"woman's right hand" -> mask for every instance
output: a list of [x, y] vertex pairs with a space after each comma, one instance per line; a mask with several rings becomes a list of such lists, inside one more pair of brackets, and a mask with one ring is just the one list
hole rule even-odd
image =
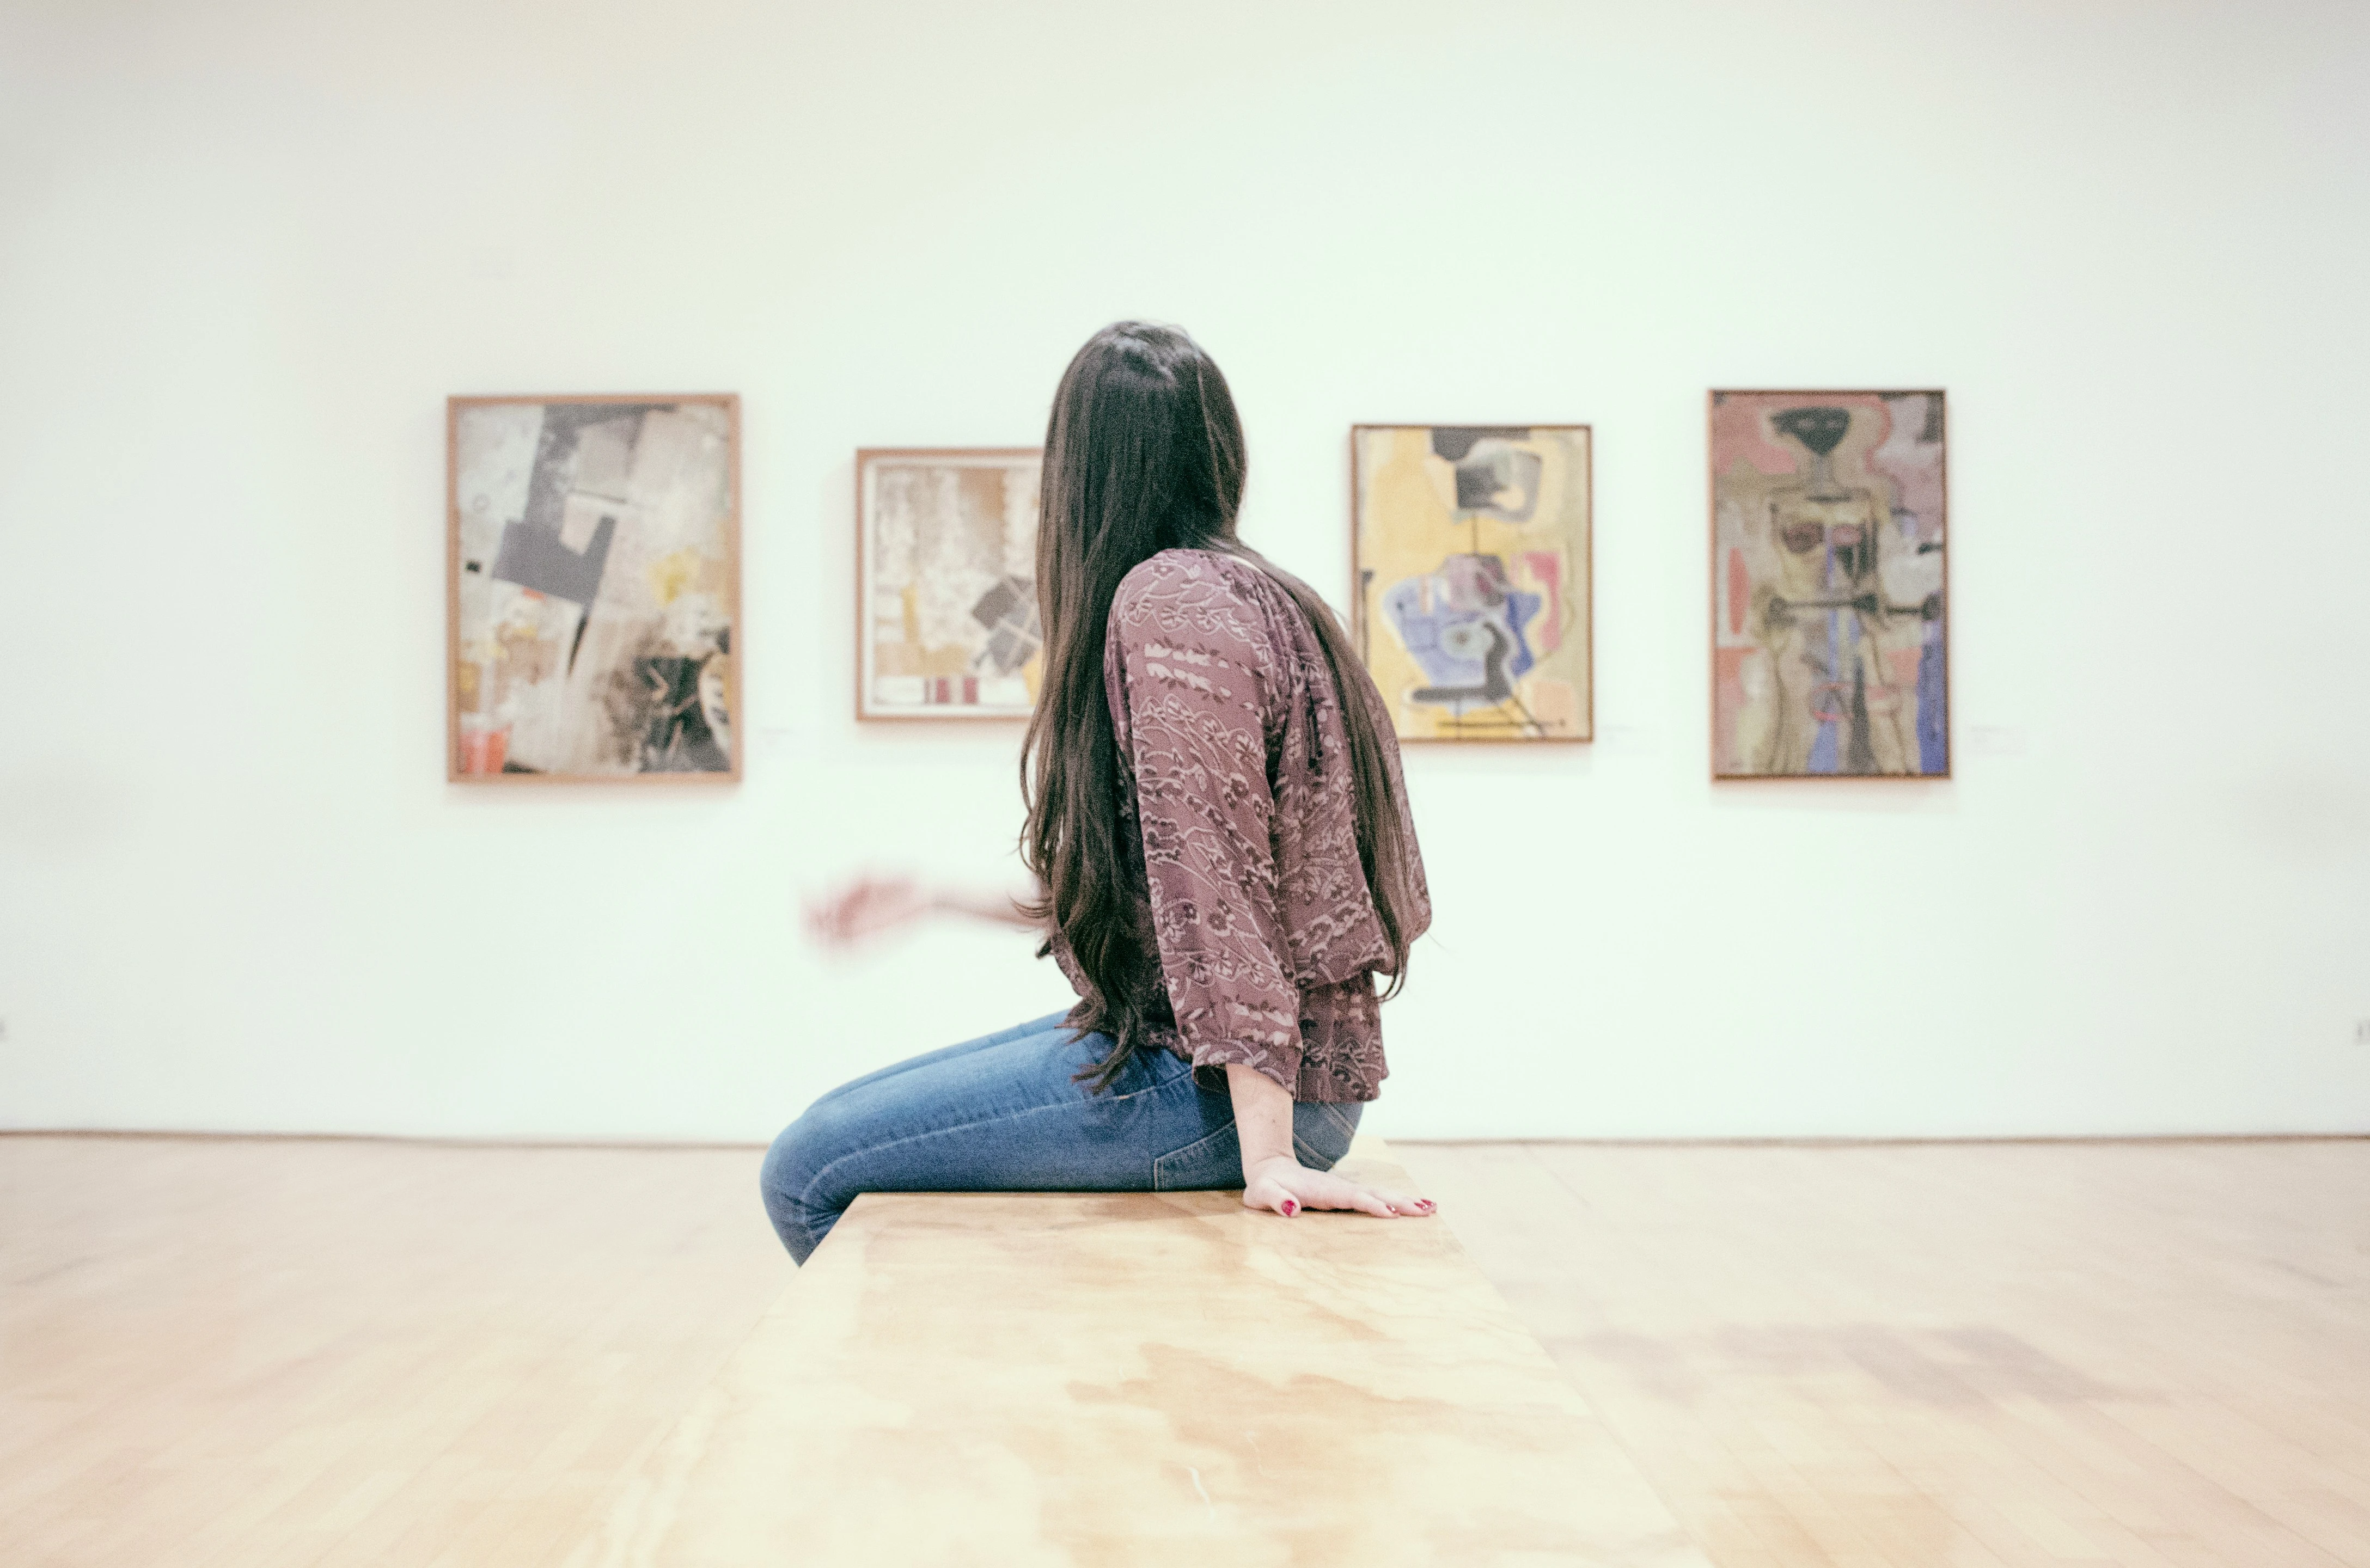
[[809, 899], [805, 910], [807, 929], [811, 938], [828, 947], [845, 948], [907, 924], [934, 910], [938, 901], [915, 877], [866, 875], [820, 899]]
[[1264, 1160], [1248, 1171], [1242, 1202], [1246, 1207], [1272, 1211], [1290, 1219], [1305, 1209], [1354, 1210], [1385, 1218], [1432, 1216], [1437, 1211], [1435, 1202], [1352, 1181], [1329, 1172], [1313, 1171], [1300, 1165], [1295, 1158], [1286, 1155]]

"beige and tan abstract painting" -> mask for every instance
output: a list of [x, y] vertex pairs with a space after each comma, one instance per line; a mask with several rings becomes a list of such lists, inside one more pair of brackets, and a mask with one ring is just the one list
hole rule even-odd
[[1710, 395], [1713, 606], [1713, 770], [1715, 777], [1941, 777], [1950, 774], [1944, 393], [1923, 391], [1849, 392], [1714, 391]]
[[1591, 430], [1586, 426], [1361, 426], [1352, 429], [1354, 635], [1402, 740], [1493, 741], [1582, 741], [1593, 737]]
[[1033, 449], [868, 449], [857, 452], [858, 606], [857, 718], [913, 718], [1024, 719], [1033, 711], [1042, 663], [1034, 565], [1041, 454]]
[[449, 684], [448, 777], [456, 780], [737, 780], [735, 644], [738, 626], [738, 400], [729, 394], [694, 396], [454, 397], [448, 404]]

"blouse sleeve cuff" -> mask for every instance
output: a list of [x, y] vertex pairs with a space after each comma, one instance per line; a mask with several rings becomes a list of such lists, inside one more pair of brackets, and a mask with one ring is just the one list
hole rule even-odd
[[1304, 1050], [1298, 1042], [1278, 1045], [1239, 1040], [1222, 1040], [1191, 1044], [1191, 1061], [1197, 1072], [1204, 1068], [1220, 1070], [1230, 1065], [1243, 1065], [1253, 1069], [1291, 1093], [1295, 1090]]

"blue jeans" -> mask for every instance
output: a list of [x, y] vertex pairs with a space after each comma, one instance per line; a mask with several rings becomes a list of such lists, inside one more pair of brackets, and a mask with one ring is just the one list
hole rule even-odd
[[[855, 1198], [867, 1191], [1154, 1191], [1238, 1187], [1242, 1173], [1230, 1095], [1199, 1088], [1187, 1063], [1166, 1049], [1140, 1049], [1108, 1090], [1092, 1093], [1072, 1075], [1108, 1054], [1111, 1041], [1099, 1034], [1076, 1034], [1055, 1014], [892, 1066], [825, 1093], [774, 1141], [762, 1165], [761, 1188], [766, 1210], [792, 1258], [802, 1265]], [[1295, 1155], [1309, 1169], [1328, 1170], [1344, 1155], [1360, 1117], [1360, 1104], [1306, 1102], [1294, 1106]]]

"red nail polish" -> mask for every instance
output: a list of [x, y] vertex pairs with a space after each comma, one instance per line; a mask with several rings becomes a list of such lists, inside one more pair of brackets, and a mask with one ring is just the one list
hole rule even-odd
[[1287, 1217], [1295, 1216], [1298, 1209], [1298, 1204], [1294, 1201], [1288, 1199], [1283, 1206], [1283, 1212]]

